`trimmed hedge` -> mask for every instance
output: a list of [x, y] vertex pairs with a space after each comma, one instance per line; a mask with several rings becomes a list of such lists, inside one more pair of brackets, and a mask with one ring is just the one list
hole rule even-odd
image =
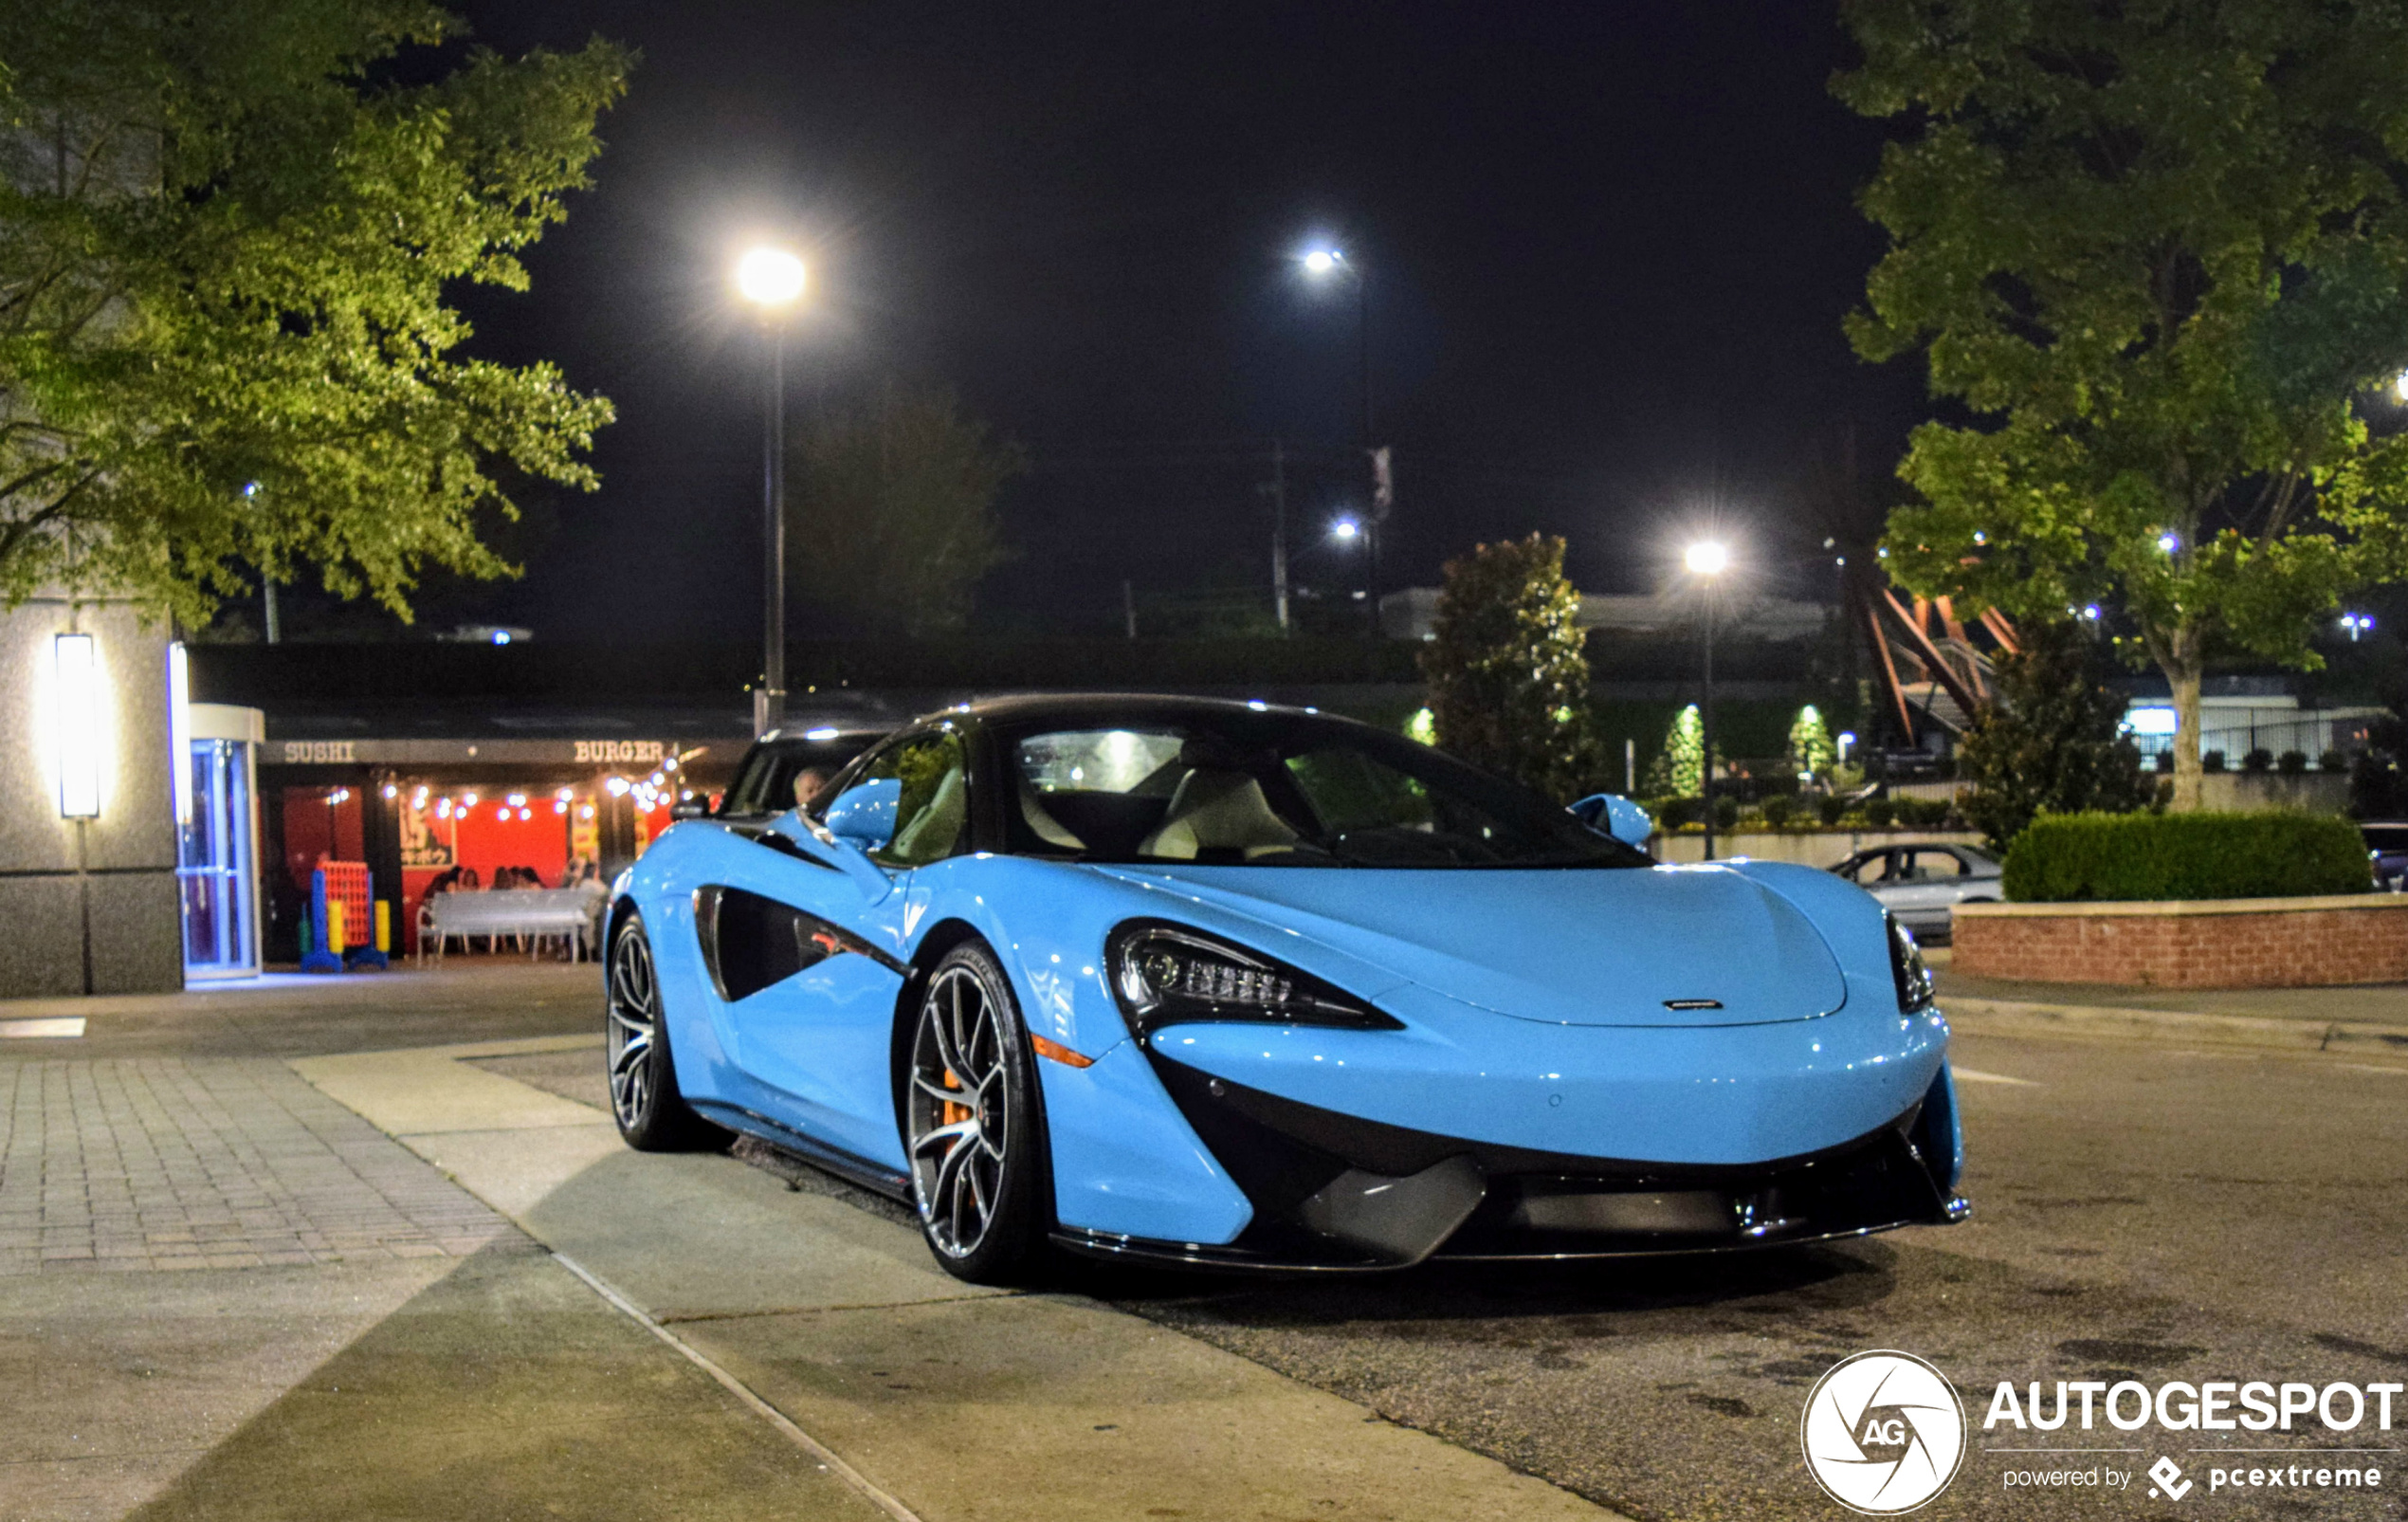
[[2147, 900], [2154, 901], [2357, 894], [2372, 889], [2368, 852], [2355, 824], [2339, 816], [2286, 812], [2244, 813], [2043, 815], [2016, 837], [2004, 863], [2003, 891], [2009, 901]]

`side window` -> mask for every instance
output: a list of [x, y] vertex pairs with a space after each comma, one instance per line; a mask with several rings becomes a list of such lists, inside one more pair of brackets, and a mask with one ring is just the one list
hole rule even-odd
[[941, 730], [910, 737], [877, 753], [849, 781], [848, 788], [889, 779], [901, 783], [893, 834], [885, 846], [872, 853], [882, 864], [914, 868], [954, 855], [962, 848], [968, 818], [965, 754], [958, 735]]
[[748, 756], [722, 798], [720, 813], [730, 816], [742, 816], [759, 812], [759, 800], [765, 792], [766, 775], [774, 766], [774, 758], [766, 748], [756, 747]]
[[1888, 858], [1887, 853], [1875, 852], [1861, 857], [1849, 866], [1844, 874], [1848, 879], [1863, 886], [1870, 886], [1881, 881]]
[[1906, 876], [1912, 881], [1953, 880], [1964, 872], [1964, 866], [1953, 853], [1937, 850], [1923, 850], [1906, 853], [1910, 861]]

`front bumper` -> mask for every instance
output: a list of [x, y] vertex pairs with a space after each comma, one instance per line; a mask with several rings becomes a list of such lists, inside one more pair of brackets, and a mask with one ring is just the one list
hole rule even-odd
[[1343, 1271], [1393, 1270], [1429, 1259], [1607, 1258], [1753, 1249], [1854, 1237], [1910, 1224], [1941, 1224], [1962, 1219], [1970, 1207], [1953, 1191], [1957, 1143], [1952, 1094], [1944, 1068], [1925, 1096], [1870, 1131], [1818, 1151], [1760, 1163], [1698, 1164], [1569, 1155], [1436, 1134], [1341, 1114], [1214, 1076], [1154, 1052], [1151, 1066], [1190, 1126], [1253, 1206], [1249, 1225], [1227, 1244], [1184, 1243], [1082, 1230], [1058, 1232], [1054, 1240], [1069, 1250], [1108, 1257], [1215, 1268]]

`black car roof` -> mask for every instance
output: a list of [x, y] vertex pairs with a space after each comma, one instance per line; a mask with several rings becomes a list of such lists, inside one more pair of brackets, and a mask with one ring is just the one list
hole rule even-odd
[[819, 725], [811, 730], [775, 730], [752, 743], [757, 746], [795, 747], [850, 743], [865, 745], [891, 732], [891, 727], [864, 727], [828, 730]]
[[985, 722], [1015, 722], [1031, 718], [1074, 720], [1095, 717], [1170, 717], [1181, 714], [1229, 714], [1273, 713], [1353, 724], [1356, 721], [1315, 709], [1255, 701], [1156, 693], [1066, 692], [1013, 694], [966, 703], [921, 716], [915, 724], [954, 717], [967, 717]]

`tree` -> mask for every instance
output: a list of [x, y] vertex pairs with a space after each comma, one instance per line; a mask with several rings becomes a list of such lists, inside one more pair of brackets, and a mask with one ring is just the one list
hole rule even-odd
[[1808, 704], [1799, 709], [1789, 730], [1787, 745], [1788, 758], [1798, 772], [1816, 777], [1824, 777], [1836, 765], [1837, 752], [1824, 719], [1816, 706]]
[[1704, 781], [1702, 712], [1698, 705], [1688, 705], [1678, 711], [1668, 727], [1660, 761], [1666, 796], [1684, 798], [1702, 797]]
[[1890, 574], [1914, 590], [2048, 619], [2092, 601], [2119, 602], [2144, 654], [2171, 682], [2179, 717], [2176, 805], [2198, 806], [2200, 672], [2218, 649], [2314, 668], [2310, 633], [2343, 590], [2408, 570], [2408, 436], [2373, 426], [2391, 413], [2370, 394], [2408, 358], [2408, 14], [2385, 0], [2132, 0], [2106, 7], [2088, 0], [1848, 0], [1843, 11], [1864, 61], [1833, 87], [1860, 114], [1906, 119], [1910, 136], [1890, 144], [1861, 205], [1891, 236], [1848, 331], [1869, 360], [1925, 350], [1932, 390], [1969, 408], [1974, 426], [1934, 420], [1917, 429], [1899, 472], [1925, 501], [1893, 514], [1884, 547]]
[[1589, 720], [1588, 669], [1578, 622], [1578, 597], [1562, 572], [1563, 540], [1533, 534], [1524, 540], [1475, 546], [1472, 554], [1446, 563], [1432, 640], [1419, 655], [1440, 745], [1464, 759], [1567, 802], [1601, 768]]
[[580, 458], [610, 404], [567, 389], [556, 368], [458, 358], [470, 328], [445, 298], [460, 284], [526, 288], [519, 253], [562, 215], [562, 194], [586, 184], [597, 114], [620, 95], [629, 57], [608, 43], [510, 62], [481, 50], [430, 84], [386, 83], [404, 49], [444, 41], [459, 25], [442, 10], [402, 0], [242, 0], [203, 8], [146, 0], [59, 0], [0, 9], [0, 607], [46, 585], [125, 592], [197, 623], [256, 571], [283, 579], [309, 562], [340, 596], [370, 595], [405, 617], [415, 575], [429, 563], [487, 577], [508, 571], [473, 530], [479, 509], [511, 511], [488, 467], [590, 489], [596, 479]]
[[1013, 443], [992, 439], [985, 425], [962, 416], [951, 393], [887, 384], [860, 410], [825, 416], [804, 431], [790, 456], [794, 533], [801, 584], [823, 606], [868, 632], [918, 636], [958, 632], [967, 620], [976, 584], [990, 569], [1010, 557], [992, 507], [1003, 485], [1025, 468], [1025, 456]]
[[2089, 635], [2076, 624], [2061, 617], [2022, 626], [2019, 651], [1994, 656], [1997, 694], [1976, 713], [1959, 752], [1961, 772], [1975, 784], [1962, 812], [2001, 851], [2039, 813], [2129, 812], [2151, 801], [2155, 779], [2143, 777], [2137, 749], [2121, 734], [2125, 700], [2101, 679], [2099, 653]]

